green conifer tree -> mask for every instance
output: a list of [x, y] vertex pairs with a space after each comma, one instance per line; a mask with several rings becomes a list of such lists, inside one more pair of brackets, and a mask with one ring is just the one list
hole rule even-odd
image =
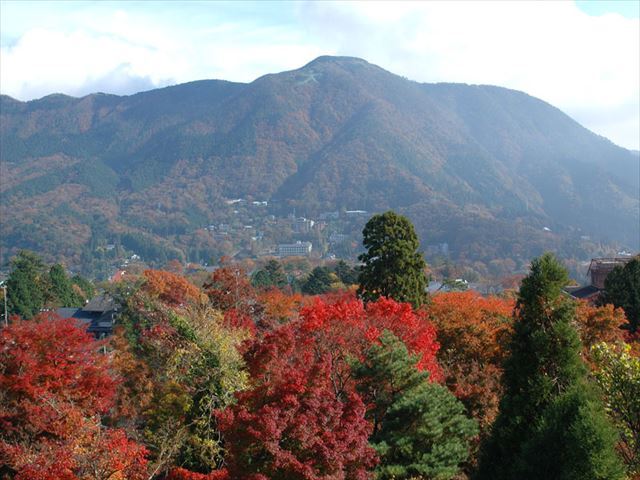
[[95, 295], [96, 291], [94, 285], [90, 281], [85, 278], [81, 276], [76, 274], [71, 279], [72, 284], [78, 287], [82, 292], [81, 296], [85, 300], [92, 299]]
[[605, 280], [605, 288], [600, 302], [603, 304], [611, 303], [617, 307], [622, 307], [628, 320], [630, 331], [636, 332], [640, 325], [640, 257], [636, 257], [624, 266], [618, 266], [609, 274]]
[[468, 458], [471, 438], [478, 433], [475, 421], [466, 417], [463, 405], [445, 387], [428, 381], [429, 372], [420, 372], [415, 366], [418, 358], [410, 355], [404, 343], [388, 331], [384, 331], [380, 338], [380, 343], [370, 347], [363, 362], [355, 366], [354, 373], [365, 401], [370, 407], [367, 414], [374, 427], [370, 441], [381, 457], [376, 473], [378, 479], [406, 479], [413, 478], [446, 480], [454, 477], [460, 470], [460, 465]]
[[49, 271], [48, 282], [48, 287], [45, 295], [47, 299], [46, 302], [49, 306], [78, 307], [82, 306], [84, 302], [82, 297], [74, 290], [72, 282], [67, 275], [61, 264], [54, 264]]
[[23, 249], [11, 262], [11, 271], [7, 280], [7, 289], [8, 311], [9, 315], [18, 315], [26, 319], [33, 317], [41, 310], [44, 305], [45, 299], [45, 290], [46, 280], [44, 277], [45, 266], [40, 257], [34, 253]]
[[268, 261], [264, 268], [258, 271], [252, 276], [252, 285], [259, 288], [267, 288], [272, 287], [283, 288], [288, 285], [287, 277], [280, 263], [276, 260], [273, 259]]
[[337, 280], [328, 267], [315, 267], [302, 285], [302, 292], [306, 294], [315, 295], [326, 293], [331, 289], [331, 285]]
[[613, 480], [622, 478], [622, 466], [615, 452], [615, 434], [605, 415], [603, 406], [593, 388], [587, 381], [587, 371], [580, 357], [581, 346], [578, 335], [572, 324], [574, 313], [574, 303], [561, 293], [568, 280], [567, 272], [551, 254], [546, 254], [532, 262], [530, 275], [523, 280], [519, 295], [510, 356], [506, 362], [503, 379], [505, 392], [500, 405], [500, 412], [489, 437], [482, 448], [478, 471], [475, 478], [479, 480], [540, 480]]
[[351, 267], [343, 260], [339, 260], [335, 267], [335, 273], [338, 277], [341, 282], [345, 285], [354, 285], [358, 283], [358, 271], [357, 267]]
[[360, 272], [358, 295], [365, 301], [373, 301], [382, 296], [388, 297], [401, 302], [409, 302], [415, 307], [419, 307], [427, 301], [427, 279], [425, 273], [426, 265], [422, 254], [418, 252], [419, 242], [412, 223], [405, 217], [397, 214], [391, 210], [383, 214], [374, 215], [367, 223], [363, 231], [363, 243], [367, 251], [358, 257], [364, 264]]

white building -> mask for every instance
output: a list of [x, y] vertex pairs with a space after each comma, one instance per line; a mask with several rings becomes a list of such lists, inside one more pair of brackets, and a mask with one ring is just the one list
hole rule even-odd
[[277, 248], [277, 254], [279, 257], [296, 256], [308, 256], [312, 250], [312, 246], [311, 242], [305, 241], [306, 242], [297, 241], [296, 243], [290, 244], [279, 244]]

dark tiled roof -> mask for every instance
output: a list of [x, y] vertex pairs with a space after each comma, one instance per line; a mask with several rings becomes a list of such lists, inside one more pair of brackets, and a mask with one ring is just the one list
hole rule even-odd
[[88, 302], [83, 308], [84, 311], [99, 312], [104, 312], [115, 309], [115, 302], [112, 297], [107, 296], [104, 295], [95, 297]]
[[81, 323], [87, 326], [87, 331], [97, 337], [111, 334], [113, 329], [113, 323], [115, 312], [115, 304], [112, 299], [107, 299], [104, 297], [97, 297], [82, 308], [75, 308], [65, 307], [57, 309], [56, 312], [61, 318], [72, 318], [76, 319]]
[[597, 294], [602, 291], [596, 287], [592, 285], [587, 286], [576, 289], [567, 290], [568, 293], [575, 298], [581, 299], [588, 298]]

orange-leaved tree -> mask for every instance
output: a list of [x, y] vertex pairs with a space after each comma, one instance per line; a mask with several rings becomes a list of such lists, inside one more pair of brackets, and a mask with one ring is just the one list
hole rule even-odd
[[503, 362], [506, 354], [505, 347], [512, 330], [512, 315], [515, 301], [494, 296], [484, 297], [474, 291], [439, 293], [433, 296], [432, 301], [428, 308], [428, 316], [436, 327], [438, 334], [438, 341], [441, 346], [438, 357], [445, 372], [447, 384], [453, 392], [467, 407], [469, 411], [479, 422], [482, 430], [488, 428], [496, 417], [501, 391], [500, 380]]
[[172, 307], [185, 305], [190, 302], [199, 301], [202, 297], [200, 290], [183, 277], [171, 272], [159, 270], [145, 270], [142, 275], [146, 281], [143, 288], [147, 293], [158, 298], [162, 302]]

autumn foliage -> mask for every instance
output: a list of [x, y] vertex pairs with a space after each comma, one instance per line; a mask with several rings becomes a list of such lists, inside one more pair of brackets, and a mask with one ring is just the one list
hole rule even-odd
[[625, 338], [625, 331], [621, 328], [626, 322], [624, 310], [620, 308], [616, 308], [611, 304], [600, 306], [595, 306], [585, 301], [579, 301], [576, 306], [576, 326], [582, 342], [585, 356], [588, 357], [591, 347], [601, 342], [612, 343], [624, 342]]
[[222, 470], [217, 470], [210, 473], [202, 474], [204, 473], [193, 472], [183, 468], [179, 467], [171, 470], [165, 480], [231, 480], [226, 469]]
[[407, 346], [411, 354], [418, 356], [417, 365], [418, 369], [428, 371], [432, 381], [442, 381], [442, 373], [436, 359], [436, 355], [440, 347], [436, 339], [436, 330], [429, 320], [424, 310], [414, 310], [410, 304], [397, 302], [383, 297], [376, 301], [365, 304], [350, 294], [346, 294], [330, 303], [318, 298], [312, 304], [301, 309], [300, 335], [303, 342], [308, 342], [313, 338], [318, 345], [323, 345], [327, 350], [352, 355], [360, 358], [373, 341], [377, 340], [383, 331], [387, 329], [400, 338]]
[[436, 326], [441, 347], [438, 356], [446, 375], [446, 383], [454, 393], [467, 407], [472, 415], [479, 420], [481, 426], [487, 428], [497, 415], [501, 389], [500, 381], [507, 343], [512, 331], [513, 300], [494, 297], [483, 297], [474, 291], [444, 293], [434, 295], [428, 310], [430, 319]]
[[371, 427], [364, 417], [365, 407], [358, 395], [352, 392], [341, 394], [336, 390], [332, 381], [330, 355], [326, 354], [316, 359], [312, 349], [298, 347], [295, 329], [288, 325], [268, 335], [253, 347], [247, 357], [253, 384], [252, 388], [237, 395], [238, 404], [218, 413], [220, 426], [228, 443], [227, 462], [231, 478], [248, 478], [259, 480], [274, 478], [326, 479], [337, 478], [366, 479], [368, 470], [375, 464], [375, 454], [367, 442]]
[[281, 290], [276, 288], [272, 288], [259, 293], [257, 298], [263, 309], [263, 314], [267, 321], [273, 323], [281, 323], [296, 318], [299, 309], [303, 302], [305, 297], [300, 294], [295, 293], [291, 294], [286, 294]]
[[130, 440], [122, 430], [105, 428], [99, 420], [113, 405], [117, 382], [109, 372], [108, 357], [98, 352], [100, 345], [71, 319], [62, 319], [49, 314], [41, 314], [30, 321], [18, 321], [0, 331], [0, 456], [5, 464], [4, 471], [21, 480], [108, 478], [146, 479], [146, 449]]
[[366, 406], [358, 393], [352, 374], [353, 361], [364, 356], [366, 350], [378, 340], [383, 331], [389, 330], [405, 340], [416, 357], [417, 368], [428, 372], [431, 381], [442, 379], [436, 359], [437, 345], [435, 329], [427, 320], [425, 312], [415, 312], [410, 305], [383, 298], [366, 306], [350, 294], [330, 302], [317, 297], [311, 304], [300, 309], [299, 318], [282, 325], [254, 340], [244, 355], [252, 382], [249, 389], [237, 394], [237, 404], [217, 413], [220, 427], [228, 444], [226, 459], [231, 477], [259, 479], [275, 478], [328, 479], [338, 478], [365, 479], [376, 462], [376, 455], [367, 442], [373, 426], [365, 419]]
[[[513, 332], [514, 299], [463, 292], [438, 293], [419, 308], [384, 297], [364, 303], [351, 291], [337, 291], [312, 297], [288, 292], [274, 287], [255, 289], [243, 269], [230, 263], [215, 271], [200, 290], [180, 274], [146, 269], [140, 282], [118, 286], [120, 309], [116, 331], [108, 342], [97, 342], [72, 320], [42, 313], [30, 322], [18, 320], [0, 332], [0, 478], [83, 480], [222, 480], [241, 479], [362, 480], [376, 478], [405, 478], [398, 471], [415, 472], [418, 464], [453, 474], [472, 474], [479, 442], [487, 436], [496, 417], [503, 390], [501, 382]], [[593, 344], [629, 342], [631, 355], [638, 355], [640, 341], [618, 327], [626, 322], [622, 309], [578, 303], [574, 320], [584, 345], [583, 358], [588, 361]], [[455, 456], [444, 462], [435, 449], [455, 451]], [[441, 434], [453, 424], [466, 426], [454, 433]]]
[[245, 271], [240, 267], [233, 265], [228, 265], [220, 268], [214, 271], [209, 279], [204, 285], [205, 292], [213, 306], [222, 311], [226, 311], [232, 309], [238, 310], [246, 314], [254, 301], [255, 295], [254, 289]]
[[181, 276], [170, 272], [158, 270], [146, 270], [142, 273], [146, 281], [144, 287], [147, 292], [159, 298], [159, 300], [170, 306], [178, 306], [183, 305], [191, 301], [196, 301], [201, 298], [201, 294], [198, 288], [193, 285]]

